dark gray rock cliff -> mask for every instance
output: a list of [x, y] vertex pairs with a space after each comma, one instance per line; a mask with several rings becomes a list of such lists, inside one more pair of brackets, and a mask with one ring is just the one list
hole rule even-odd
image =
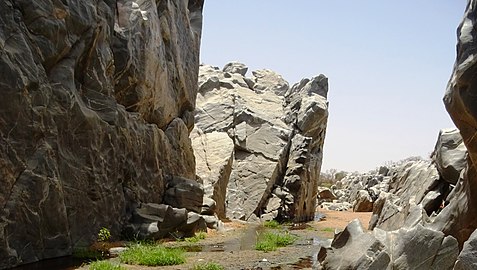
[[0, 153], [0, 269], [23, 263], [71, 254], [73, 248], [91, 242], [101, 227], [108, 227], [116, 236], [138, 202], [162, 203], [169, 175], [195, 179], [195, 162], [188, 134], [193, 127], [193, 111], [195, 106], [203, 0], [176, 1], [168, 0], [149, 1], [109, 0], [86, 1], [56, 0], [29, 1], [21, 0], [0, 0]]
[[472, 233], [477, 227], [477, 187], [477, 144], [476, 140], [477, 120], [477, 63], [476, 59], [477, 53], [477, 30], [475, 26], [477, 22], [477, 1], [469, 0], [463, 20], [458, 29], [457, 34], [458, 38], [457, 51], [457, 57], [444, 99], [446, 107], [452, 119], [460, 131], [465, 145], [468, 151], [467, 163], [467, 167], [462, 179], [458, 181], [452, 195], [454, 198], [453, 202], [446, 207], [436, 221], [437, 228], [442, 230], [444, 233], [453, 235], [458, 239], [461, 245]]

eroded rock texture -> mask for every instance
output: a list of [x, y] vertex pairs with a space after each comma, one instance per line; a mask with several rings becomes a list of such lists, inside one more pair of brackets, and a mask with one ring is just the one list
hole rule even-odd
[[197, 164], [197, 175], [203, 181], [206, 195], [217, 201], [217, 212], [220, 217], [252, 220], [258, 217], [266, 218], [291, 219], [298, 221], [311, 220], [314, 216], [318, 181], [321, 165], [328, 111], [326, 97], [328, 89], [327, 78], [322, 75], [309, 79], [304, 79], [292, 87], [278, 74], [270, 70], [261, 70], [252, 72], [252, 77], [245, 77], [248, 68], [240, 63], [229, 63], [221, 70], [211, 66], [201, 66], [199, 76], [199, 92], [197, 100], [196, 121], [196, 129], [192, 132], [192, 137]]
[[391, 169], [392, 176], [387, 192], [381, 192], [375, 202], [373, 208], [373, 215], [369, 225], [370, 229], [377, 227], [388, 230], [398, 229], [403, 226], [412, 227], [413, 225], [420, 224], [441, 231], [443, 219], [451, 220], [457, 218], [449, 215], [449, 211], [458, 199], [455, 195], [460, 193], [459, 184], [462, 180], [458, 178], [462, 173], [467, 153], [458, 129], [443, 129], [439, 134], [435, 148], [432, 155], [432, 160], [411, 161]]
[[322, 247], [318, 256], [319, 265], [315, 267], [319, 269], [373, 269], [377, 270], [386, 269], [452, 269], [455, 261], [458, 255], [458, 244], [455, 238], [451, 236], [445, 236], [442, 232], [429, 229], [419, 225], [414, 226], [410, 228], [403, 228], [393, 231], [384, 231], [380, 229], [376, 229], [372, 232], [365, 232], [358, 220], [354, 220], [341, 232], [335, 236], [330, 247]]
[[443, 230], [445, 233], [454, 235], [459, 241], [462, 244], [477, 227], [477, 188], [477, 144], [475, 140], [477, 127], [477, 45], [477, 30], [475, 26], [477, 22], [477, 1], [472, 0], [468, 2], [464, 18], [458, 29], [457, 57], [444, 99], [447, 109], [452, 119], [461, 132], [464, 143], [468, 150], [467, 169], [463, 178], [457, 182], [454, 194], [455, 200], [445, 209], [445, 213], [437, 220], [439, 228]]
[[70, 254], [73, 247], [91, 242], [101, 227], [107, 227], [116, 235], [138, 202], [162, 203], [167, 179], [172, 175], [195, 179], [195, 162], [188, 133], [193, 127], [193, 113], [196, 95], [199, 46], [203, 0], [177, 1], [124, 0], [72, 1], [39, 1], [7, 0], [0, 3], [0, 117], [0, 268]]

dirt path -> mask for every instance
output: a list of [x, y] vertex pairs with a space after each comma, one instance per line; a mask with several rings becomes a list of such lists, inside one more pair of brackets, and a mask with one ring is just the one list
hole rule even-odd
[[257, 251], [253, 249], [257, 236], [261, 230], [270, 230], [256, 224], [247, 224], [239, 222], [226, 223], [226, 231], [222, 232], [210, 231], [205, 239], [196, 244], [184, 242], [167, 242], [163, 244], [167, 246], [182, 247], [187, 250], [187, 260], [186, 264], [174, 266], [158, 267], [149, 267], [125, 265], [126, 269], [141, 270], [172, 269], [184, 270], [192, 269], [195, 264], [206, 262], [215, 262], [225, 267], [225, 269], [311, 269], [313, 261], [318, 251], [318, 246], [320, 242], [333, 237], [335, 229], [341, 230], [353, 219], [358, 218], [366, 229], [371, 213], [362, 213], [327, 211], [320, 210], [320, 213], [326, 215], [326, 219], [321, 221], [315, 221], [293, 227], [291, 226], [282, 226], [278, 231], [287, 231], [291, 234], [297, 236], [297, 241], [291, 246], [285, 247], [272, 252], [267, 252]]

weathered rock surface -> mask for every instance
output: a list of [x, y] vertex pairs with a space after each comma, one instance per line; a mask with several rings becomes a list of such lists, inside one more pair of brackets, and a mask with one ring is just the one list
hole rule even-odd
[[[392, 178], [390, 182], [388, 194], [381, 193], [379, 198], [377, 206], [373, 208], [373, 216], [370, 222], [370, 230], [376, 226], [382, 229], [390, 230], [394, 230], [403, 226], [413, 210], [412, 206], [420, 204], [429, 192], [437, 192], [441, 189], [439, 182], [440, 178], [436, 167], [428, 160], [422, 160], [420, 161], [412, 161], [405, 164], [394, 169]], [[438, 211], [447, 193], [443, 191], [438, 196], [433, 198], [434, 204], [429, 209], [428, 215]], [[385, 202], [380, 201], [385, 199]]]
[[440, 133], [432, 157], [442, 179], [450, 183], [451, 184], [455, 185], [459, 179], [461, 171], [465, 168], [466, 162], [465, 156], [467, 152], [461, 135], [458, 129], [444, 129], [440, 131]]
[[288, 84], [281, 76], [270, 70], [253, 71], [251, 79], [245, 76], [248, 67], [239, 63], [229, 63], [222, 70], [211, 66], [201, 66], [199, 77], [199, 93], [197, 98], [196, 125], [192, 135], [197, 163], [197, 175], [203, 181], [206, 195], [217, 202], [217, 213], [222, 217], [250, 220], [265, 216], [281, 219], [310, 220], [314, 217], [317, 189], [317, 182], [321, 166], [323, 145], [327, 120], [327, 78], [321, 75], [311, 79], [305, 79], [290, 88]]
[[199, 214], [189, 211], [184, 208], [175, 208], [165, 204], [143, 203], [133, 212], [131, 223], [127, 225], [123, 233], [130, 238], [134, 240], [138, 240], [142, 239], [153, 240], [160, 239], [167, 236], [182, 237], [192, 236], [196, 231], [205, 230], [207, 229], [205, 218]]
[[477, 205], [477, 143], [475, 142], [477, 126], [477, 79], [477, 64], [476, 60], [477, 52], [477, 39], [476, 41], [477, 30], [475, 26], [477, 22], [477, 1], [472, 0], [468, 2], [463, 20], [458, 29], [457, 34], [458, 39], [457, 50], [457, 56], [453, 72], [450, 79], [444, 99], [446, 108], [461, 134], [465, 145], [468, 151], [467, 166], [465, 173], [462, 175], [462, 179], [458, 181], [452, 195], [454, 199], [449, 204], [435, 221], [436, 227], [445, 233], [455, 236], [461, 244], [466, 240], [477, 227], [477, 208], [472, 206]]
[[453, 218], [446, 208], [456, 200], [455, 194], [459, 194], [460, 180], [454, 189], [455, 175], [460, 174], [463, 168], [462, 164], [465, 164], [466, 151], [457, 129], [447, 129], [440, 132], [431, 160], [424, 160], [413, 157], [395, 163], [387, 167], [382, 167], [377, 170], [363, 174], [349, 174], [330, 188], [338, 198], [334, 203], [348, 202], [353, 204], [354, 211], [367, 211], [372, 209], [373, 213], [368, 229], [378, 228], [388, 230], [395, 230], [405, 226], [412, 226], [418, 224], [440, 230], [443, 218], [449, 219]]
[[342, 232], [335, 236], [330, 248], [321, 248], [319, 255], [320, 264], [321, 269], [427, 269], [452, 269], [459, 252], [457, 240], [451, 236], [446, 236], [441, 232], [432, 230], [419, 225], [388, 232], [378, 229], [368, 233], [364, 232], [358, 220], [354, 220]]
[[353, 211], [356, 212], [371, 212], [373, 209], [373, 201], [371, 197], [367, 191], [365, 190], [360, 190], [353, 206]]
[[232, 139], [224, 132], [217, 132], [205, 133], [195, 127], [191, 134], [192, 144], [196, 161], [196, 172], [200, 182], [204, 185], [204, 190], [206, 197], [203, 201], [215, 200], [215, 207], [214, 212], [221, 218], [225, 218], [225, 211], [227, 188], [231, 172], [234, 155], [234, 145]]
[[190, 211], [198, 213], [202, 213], [203, 199], [204, 191], [202, 185], [196, 181], [176, 176], [173, 176], [171, 180], [168, 180], [166, 187], [166, 190], [164, 198], [164, 203], [177, 208], [184, 208]]
[[171, 174], [195, 180], [195, 165], [189, 135], [192, 128], [197, 86], [202, 0], [178, 1], [131, 1], [127, 0], [109, 1], [8, 1], [0, 1], [0, 88], [3, 94], [0, 100], [0, 249], [0, 268], [71, 254], [73, 247], [86, 244], [93, 240], [101, 227], [107, 227], [116, 236], [139, 202], [162, 203], [164, 196], [166, 180]]
[[468, 240], [464, 243], [463, 248], [459, 255], [454, 267], [455, 270], [466, 270], [477, 269], [477, 230], [476, 229], [471, 235]]

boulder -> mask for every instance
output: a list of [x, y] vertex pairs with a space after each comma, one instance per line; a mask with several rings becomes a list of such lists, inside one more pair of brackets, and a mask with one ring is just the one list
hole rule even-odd
[[364, 232], [358, 220], [354, 220], [341, 232], [334, 237], [330, 248], [322, 252], [321, 263], [323, 269], [385, 269], [390, 261], [390, 257], [386, 250], [384, 243], [377, 239], [371, 234], [364, 233]]
[[0, 75], [0, 83], [3, 96], [0, 100], [0, 230], [0, 269], [50, 258], [71, 255], [75, 246], [85, 246], [94, 241], [100, 228], [105, 227], [117, 236], [139, 202], [162, 203], [168, 176], [173, 175], [195, 179], [195, 165], [193, 153], [188, 135], [193, 126], [193, 113], [196, 101], [203, 0], [177, 1], [21, 1], [0, 1]]
[[260, 94], [261, 93], [272, 92], [276, 95], [280, 96], [284, 96], [289, 87], [288, 82], [284, 80], [282, 76], [271, 70], [267, 69], [257, 70], [252, 72], [253, 77], [251, 79], [254, 83], [253, 90]]
[[[129, 238], [135, 240], [141, 239], [144, 240], [155, 240], [172, 236], [176, 238], [189, 237], [194, 235], [198, 231], [205, 231], [208, 225], [207, 221], [211, 222], [210, 217], [206, 220], [205, 216], [192, 212], [191, 212], [184, 208], [175, 208], [169, 205], [150, 203], [142, 203], [134, 210], [132, 218], [122, 233]], [[218, 228], [217, 221], [214, 225]]]
[[352, 208], [354, 206], [347, 202], [325, 202], [321, 204], [320, 207], [326, 210], [337, 211], [346, 211]]
[[465, 157], [467, 152], [461, 135], [458, 129], [444, 129], [440, 131], [436, 145], [432, 157], [435, 163], [441, 177], [446, 181], [451, 184], [455, 185], [459, 179], [460, 173], [465, 167], [466, 163]]
[[154, 240], [162, 238], [177, 230], [185, 225], [188, 219], [188, 211], [185, 209], [178, 209], [164, 204], [144, 203], [134, 210], [133, 217], [123, 233], [125, 235], [132, 239], [149, 239]]
[[199, 93], [197, 97], [196, 124], [192, 137], [197, 163], [197, 176], [204, 184], [206, 197], [214, 199], [217, 203], [217, 213], [220, 218], [251, 220], [274, 217], [278, 219], [311, 220], [314, 216], [317, 193], [317, 186], [322, 158], [322, 150], [327, 118], [327, 102], [325, 96], [319, 95], [327, 91], [327, 79], [323, 76], [317, 76], [316, 83], [297, 85], [290, 90], [287, 82], [278, 74], [269, 70], [254, 71], [251, 78], [246, 78], [239, 69], [244, 65], [234, 63], [226, 65], [222, 71], [218, 68], [206, 65], [200, 66], [199, 79]]
[[364, 232], [358, 220], [354, 220], [340, 233], [335, 236], [330, 248], [320, 248], [319, 262], [322, 269], [440, 269], [452, 269], [459, 252], [458, 243], [456, 239], [451, 236], [445, 236], [442, 232], [431, 230], [420, 225], [387, 232], [376, 228], [373, 232]]
[[201, 184], [194, 180], [187, 179], [182, 177], [173, 176], [166, 186], [166, 190], [164, 199], [164, 203], [176, 208], [184, 208], [190, 211], [198, 213], [202, 211], [203, 202], [203, 198], [204, 192]]
[[329, 188], [319, 188], [318, 194], [318, 198], [320, 202], [323, 201], [332, 201], [336, 199], [337, 199], [335, 195], [333, 193]]
[[222, 71], [224, 72], [233, 73], [237, 73], [243, 76], [245, 76], [248, 70], [248, 68], [245, 64], [237, 62], [230, 62], [225, 65]]
[[371, 197], [367, 191], [365, 190], [360, 190], [353, 206], [353, 211], [356, 212], [371, 212], [373, 209], [373, 201]]
[[217, 206], [216, 201], [207, 197], [204, 197], [203, 200], [202, 209], [200, 213], [203, 215], [214, 215], [217, 211]]

